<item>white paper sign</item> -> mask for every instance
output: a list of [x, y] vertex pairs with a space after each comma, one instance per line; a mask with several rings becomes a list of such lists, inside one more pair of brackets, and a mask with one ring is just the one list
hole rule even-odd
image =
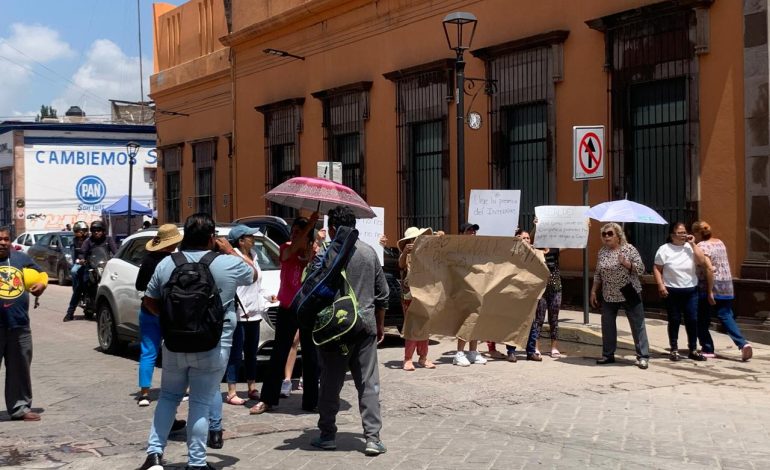
[[518, 224], [521, 190], [484, 190], [472, 189], [470, 194], [468, 222], [479, 225], [477, 235], [498, 236], [513, 236]]
[[[384, 208], [371, 206], [371, 208], [377, 216], [371, 219], [356, 219], [356, 228], [359, 232], [359, 239], [372, 247], [376, 252], [381, 265], [384, 265], [384, 251], [379, 242], [380, 238], [384, 233]], [[324, 227], [328, 229], [328, 216], [324, 216]], [[330, 241], [328, 231], [327, 229], [327, 241]]]
[[538, 222], [533, 246], [541, 248], [585, 248], [588, 240], [588, 219], [585, 214], [589, 207], [585, 206], [537, 206], [535, 212]]

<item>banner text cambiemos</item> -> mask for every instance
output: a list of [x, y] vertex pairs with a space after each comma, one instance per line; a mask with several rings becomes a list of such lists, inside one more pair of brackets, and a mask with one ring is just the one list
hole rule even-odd
[[[107, 151], [55, 150], [38, 150], [35, 154], [35, 158], [38, 164], [63, 165], [87, 165], [96, 166], [127, 165], [129, 162], [129, 158], [126, 152]], [[153, 165], [157, 163], [157, 153], [155, 149], [151, 149], [146, 153], [145, 164]]]

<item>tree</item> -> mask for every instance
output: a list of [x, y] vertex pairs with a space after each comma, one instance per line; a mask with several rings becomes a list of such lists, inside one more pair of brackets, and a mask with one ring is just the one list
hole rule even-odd
[[40, 112], [36, 117], [36, 122], [39, 122], [46, 118], [57, 118], [57, 110], [51, 106], [41, 105]]

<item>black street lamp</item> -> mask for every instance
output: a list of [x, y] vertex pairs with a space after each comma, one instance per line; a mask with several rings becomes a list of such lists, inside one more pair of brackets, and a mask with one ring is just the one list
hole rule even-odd
[[458, 226], [465, 222], [465, 174], [464, 170], [465, 164], [464, 131], [465, 118], [464, 111], [464, 101], [465, 63], [463, 57], [464, 51], [470, 48], [475, 32], [477, 24], [477, 18], [473, 14], [465, 12], [455, 12], [447, 15], [442, 22], [449, 48], [456, 53], [455, 71], [456, 89], [457, 149], [457, 168], [458, 176], [457, 180], [458, 192]]
[[141, 145], [137, 142], [131, 141], [126, 144], [126, 149], [129, 160], [129, 177], [128, 200], [128, 208], [127, 213], [128, 217], [127, 226], [127, 235], [132, 234], [132, 199], [133, 167], [136, 163], [136, 156]]

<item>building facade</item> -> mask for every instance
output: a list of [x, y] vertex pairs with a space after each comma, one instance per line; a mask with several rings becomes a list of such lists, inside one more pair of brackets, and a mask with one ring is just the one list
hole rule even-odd
[[[465, 111], [482, 115], [480, 130], [465, 129], [465, 189], [522, 190], [521, 217], [509, 225], [530, 228], [535, 206], [546, 204], [582, 205], [582, 183], [573, 181], [573, 125], [605, 125], [606, 178], [589, 182], [590, 205], [625, 197], [652, 206], [669, 221], [707, 219], [727, 245], [735, 277], [768, 280], [770, 261], [770, 186], [768, 100], [767, 2], [747, 0], [601, 0], [528, 2], [523, 0], [264, 0], [192, 0], [180, 7], [155, 4], [155, 72], [151, 81], [161, 153], [159, 187], [161, 220], [177, 221], [197, 210], [211, 210], [220, 221], [266, 212], [290, 218], [294, 212], [268, 203], [262, 196], [268, 190], [291, 176], [315, 175], [317, 161], [342, 161], [343, 179], [372, 205], [385, 207], [385, 233], [395, 241], [407, 226], [418, 225], [457, 233], [458, 214], [454, 53], [448, 46], [441, 20], [452, 11], [468, 11], [479, 19], [466, 62]], [[649, 267], [656, 248], [666, 240], [666, 227], [630, 224], [626, 227]], [[578, 272], [582, 263], [579, 250], [567, 250], [562, 257], [562, 270]], [[769, 310], [765, 284], [756, 284], [753, 311]], [[592, 261], [599, 246], [598, 230], [593, 228], [589, 248]]]

